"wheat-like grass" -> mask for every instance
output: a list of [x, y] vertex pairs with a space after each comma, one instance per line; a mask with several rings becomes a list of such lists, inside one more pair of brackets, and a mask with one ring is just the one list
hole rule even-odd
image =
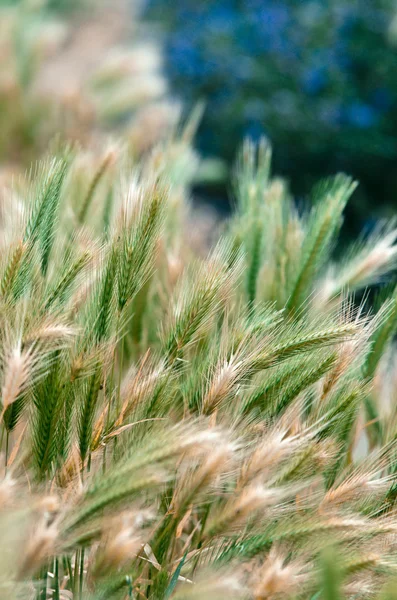
[[[377, 307], [370, 311], [367, 302], [355, 308], [350, 293], [391, 273], [395, 266], [395, 228], [387, 226], [347, 256], [342, 268], [328, 267], [346, 203], [355, 186], [348, 177], [339, 175], [315, 188], [313, 206], [300, 214], [282, 181], [270, 177], [270, 150], [265, 142], [244, 144], [236, 176], [236, 210], [212, 248], [195, 245], [188, 225], [188, 195], [197, 159], [190, 147], [195, 119], [142, 159], [125, 144], [106, 150], [96, 159], [75, 148], [54, 152], [17, 183], [18, 219], [11, 216], [8, 194], [1, 194], [0, 325], [1, 452], [0, 527], [4, 552], [0, 567], [0, 598], [104, 599], [241, 598], [370, 598], [384, 587], [386, 596], [397, 570], [394, 557], [397, 528], [395, 369], [393, 337], [397, 328], [396, 290], [385, 290]], [[95, 83], [99, 88], [114, 77], [121, 64], [116, 59]]]

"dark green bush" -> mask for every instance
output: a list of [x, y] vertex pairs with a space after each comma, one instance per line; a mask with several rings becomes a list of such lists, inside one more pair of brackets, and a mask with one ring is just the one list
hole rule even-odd
[[397, 56], [393, 38], [395, 3], [390, 0], [244, 0], [224, 0], [212, 1], [177, 0], [172, 3], [161, 0], [148, 0], [148, 15], [157, 21], [164, 35], [168, 71], [176, 91], [190, 103], [201, 97], [207, 101], [207, 109], [198, 139], [200, 150], [219, 155], [231, 162], [238, 139], [247, 135], [255, 139], [264, 134], [270, 138], [276, 150], [274, 159], [277, 170], [292, 179], [297, 194], [308, 190], [313, 180], [341, 169], [360, 179], [362, 188], [356, 198], [354, 216], [367, 219], [369, 210], [387, 209], [386, 205], [395, 202], [397, 181], [394, 165], [397, 158], [397, 83], [395, 72]]

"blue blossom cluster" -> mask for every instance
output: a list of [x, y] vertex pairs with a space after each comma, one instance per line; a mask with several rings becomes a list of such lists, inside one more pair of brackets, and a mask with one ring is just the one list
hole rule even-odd
[[289, 161], [294, 160], [294, 152], [291, 148], [299, 139], [300, 160], [324, 153], [335, 156], [342, 165], [354, 170], [354, 163], [368, 156], [389, 160], [397, 157], [397, 51], [387, 35], [396, 7], [394, 0], [199, 0], [148, 0], [147, 15], [163, 27], [168, 72], [175, 89], [191, 104], [200, 97], [207, 101], [206, 117], [199, 136], [200, 149], [232, 159], [231, 150], [245, 134], [255, 138], [266, 133]]

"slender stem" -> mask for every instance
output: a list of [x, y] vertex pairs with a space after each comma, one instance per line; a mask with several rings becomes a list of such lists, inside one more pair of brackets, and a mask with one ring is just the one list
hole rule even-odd
[[132, 580], [130, 576], [128, 576], [127, 575], [126, 580], [128, 587], [128, 597], [132, 599], [133, 597], [133, 591]]
[[73, 582], [74, 582], [73, 570], [72, 567], [71, 560], [69, 556], [64, 556], [63, 559], [63, 565], [64, 571], [68, 573], [69, 578], [70, 582], [70, 589], [73, 590], [74, 588]]
[[53, 600], [60, 600], [59, 578], [59, 566], [58, 559], [56, 556], [54, 559], [54, 587]]
[[79, 596], [80, 600], [82, 600], [83, 596], [83, 592], [84, 574], [84, 556], [85, 552], [84, 548], [81, 549], [80, 564], [80, 568], [79, 589]]
[[[113, 355], [112, 367], [111, 372], [109, 385], [112, 390], [114, 380], [115, 370], [117, 355], [117, 351], [115, 348]], [[110, 414], [111, 408], [112, 394], [109, 394], [108, 407], [106, 418], [105, 433], [108, 431], [110, 422]], [[106, 454], [107, 446], [105, 442], [103, 453], [103, 472], [107, 471], [106, 470]], [[120, 326], [121, 316], [121, 312], [122, 311], [118, 310], [116, 325], [116, 333], [118, 333]], [[120, 374], [119, 376], [119, 388], [121, 383]], [[117, 406], [119, 402], [117, 398]]]
[[47, 592], [47, 584], [48, 566], [46, 563], [42, 568], [40, 574], [39, 590], [38, 591], [36, 597], [39, 600], [46, 600]]
[[6, 438], [5, 457], [5, 472], [7, 472], [8, 461], [9, 447], [9, 432], [7, 429], [6, 434]]
[[77, 551], [76, 549], [75, 561], [74, 572], [73, 593], [73, 597], [77, 600], [79, 600], [79, 577], [80, 555], [80, 549], [78, 549]]
[[106, 445], [105, 443], [103, 450], [103, 457], [102, 461], [103, 473], [107, 472], [106, 471]]
[[117, 396], [117, 413], [119, 413], [121, 409], [120, 403], [121, 391], [121, 384], [123, 368], [124, 357], [125, 345], [125, 341], [124, 336], [121, 340], [120, 358], [119, 367], [118, 381]]

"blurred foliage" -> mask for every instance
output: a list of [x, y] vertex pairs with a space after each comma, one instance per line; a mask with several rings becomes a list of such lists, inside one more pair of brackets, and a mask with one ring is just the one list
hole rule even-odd
[[294, 192], [301, 195], [318, 176], [342, 169], [361, 179], [362, 189], [353, 206], [353, 215], [360, 218], [383, 202], [383, 212], [395, 200], [397, 189], [397, 176], [393, 166], [397, 158], [397, 55], [395, 46], [397, 35], [396, 3], [392, 0], [232, 0], [207, 1], [179, 0], [169, 3], [162, 0], [148, 0], [147, 13], [165, 33], [165, 47], [168, 72], [175, 89], [189, 104], [202, 97], [208, 102], [198, 141], [201, 152], [218, 154], [228, 161], [232, 159], [237, 140], [246, 134], [255, 139], [264, 134], [270, 137], [276, 150], [275, 159], [276, 169], [296, 182]]
[[0, 0], [0, 6], [9, 6], [28, 5], [32, 8], [42, 8], [50, 12], [66, 13], [70, 13], [77, 10], [86, 9], [91, 2], [92, 5], [95, 0]]
[[69, 3], [64, 0], [0, 0], [0, 92], [0, 169], [25, 167], [44, 153], [52, 141], [78, 142], [86, 147], [96, 145], [109, 137], [115, 138], [121, 133], [134, 154], [138, 155], [148, 150], [174, 127], [180, 108], [167, 100], [167, 83], [162, 74], [162, 57], [159, 47], [147, 37], [139, 16], [124, 0], [113, 0], [112, 4], [98, 0], [94, 6], [91, 0], [80, 1], [78, 5], [82, 12], [76, 13], [77, 0]]

